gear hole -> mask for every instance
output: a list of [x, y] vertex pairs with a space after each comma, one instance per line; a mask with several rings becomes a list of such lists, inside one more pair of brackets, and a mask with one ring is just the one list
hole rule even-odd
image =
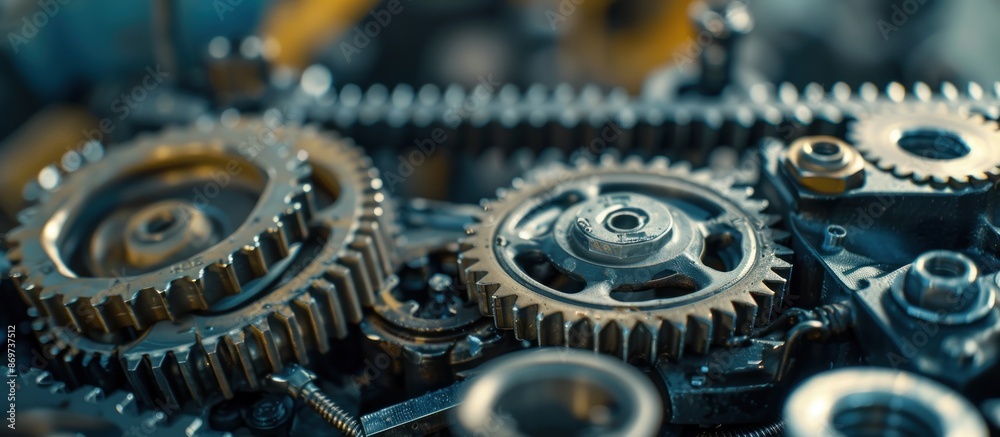
[[729, 272], [736, 268], [742, 260], [743, 256], [739, 234], [729, 230], [713, 232], [705, 238], [705, 245], [701, 257], [702, 264], [712, 269], [722, 272]]
[[689, 276], [670, 270], [665, 270], [658, 273], [649, 281], [645, 283], [620, 286], [610, 292], [610, 298], [622, 302], [641, 302], [682, 297], [698, 291], [701, 287]]
[[518, 254], [514, 257], [514, 261], [521, 270], [526, 273], [529, 277], [547, 287], [562, 293], [569, 294], [574, 294], [583, 290], [586, 286], [586, 282], [578, 278], [572, 276], [568, 273], [561, 270], [554, 265], [544, 253], [536, 251], [529, 251]]
[[930, 128], [925, 128], [904, 132], [897, 141], [897, 145], [908, 153], [927, 159], [938, 160], [949, 160], [961, 158], [969, 154], [972, 150], [965, 141], [957, 134], [946, 130]]

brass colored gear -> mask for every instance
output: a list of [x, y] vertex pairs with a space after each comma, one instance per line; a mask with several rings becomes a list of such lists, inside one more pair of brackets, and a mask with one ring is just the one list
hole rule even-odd
[[580, 159], [572, 169], [561, 166], [538, 169], [523, 180], [516, 180], [512, 189], [498, 191], [499, 199], [484, 203], [485, 221], [471, 228], [459, 261], [471, 297], [499, 328], [513, 329], [517, 338], [535, 340], [540, 346], [559, 345], [590, 349], [627, 359], [644, 358], [651, 361], [662, 353], [678, 359], [686, 347], [699, 352], [769, 320], [783, 296], [790, 267], [790, 250], [774, 241], [782, 236], [768, 227], [772, 218], [761, 213], [767, 203], [750, 198], [750, 189], [739, 189], [705, 171], [692, 172], [686, 165], [670, 166], [664, 157], [647, 163], [631, 158], [622, 163], [606, 154], [598, 165]]
[[259, 390], [262, 378], [291, 362], [305, 364], [330, 350], [331, 340], [346, 337], [348, 325], [361, 322], [363, 309], [372, 305], [378, 292], [394, 283], [392, 216], [378, 174], [362, 151], [345, 141], [310, 127], [282, 127], [274, 131], [311, 170], [310, 191], [315, 195], [310, 234], [281, 276], [250, 300], [221, 301], [211, 308], [155, 324], [135, 339], [122, 344], [101, 342], [64, 328], [44, 331], [42, 339], [67, 365], [67, 374], [82, 381], [109, 380], [123, 372], [128, 387], [148, 404], [181, 405], [188, 400], [203, 404], [215, 397], [231, 398], [240, 390]]
[[867, 160], [879, 168], [901, 178], [940, 187], [962, 188], [971, 185], [982, 185], [1000, 179], [1000, 126], [994, 121], [987, 121], [982, 115], [942, 104], [920, 103], [914, 104], [884, 104], [860, 116], [849, 128], [848, 137]]
[[246, 292], [256, 280], [276, 271], [308, 234], [306, 223], [310, 213], [309, 165], [288, 148], [282, 135], [258, 122], [230, 128], [215, 124], [168, 130], [138, 139], [106, 155], [104, 159], [68, 175], [40, 204], [22, 213], [23, 223], [7, 235], [14, 267], [11, 274], [24, 301], [58, 324], [96, 335], [106, 335], [124, 328], [144, 329], [161, 320], [173, 320], [192, 311], [205, 310], [220, 300]]

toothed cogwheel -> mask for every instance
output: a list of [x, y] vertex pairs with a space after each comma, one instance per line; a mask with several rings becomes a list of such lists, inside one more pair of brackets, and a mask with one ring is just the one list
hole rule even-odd
[[867, 160], [879, 168], [901, 178], [908, 178], [918, 183], [928, 183], [940, 187], [962, 188], [969, 185], [981, 185], [997, 179], [1000, 174], [1000, 134], [997, 123], [963, 109], [927, 103], [929, 104], [886, 104], [860, 116], [849, 128], [848, 137]]
[[8, 234], [13, 278], [24, 301], [57, 324], [101, 336], [127, 328], [143, 330], [160, 320], [173, 320], [184, 314], [205, 309], [226, 297], [251, 292], [260, 279], [277, 272], [308, 233], [305, 223], [310, 213], [309, 165], [289, 148], [282, 134], [259, 121], [230, 128], [216, 124], [167, 130], [142, 137], [107, 154], [104, 159], [67, 175], [39, 204], [21, 214], [25, 222]]
[[279, 278], [255, 296], [234, 296], [205, 310], [156, 324], [135, 339], [119, 343], [99, 341], [65, 329], [46, 329], [39, 338], [67, 367], [63, 373], [83, 381], [111, 381], [122, 372], [129, 388], [148, 404], [182, 405], [188, 400], [202, 405], [218, 396], [232, 398], [239, 390], [260, 390], [262, 377], [281, 370], [286, 362], [306, 364], [331, 350], [331, 340], [347, 337], [348, 325], [360, 323], [364, 308], [372, 306], [377, 292], [394, 284], [393, 217], [376, 170], [362, 151], [343, 140], [309, 127], [283, 127], [274, 131], [303, 162], [312, 168], [309, 184], [315, 200], [309, 236]]
[[543, 168], [498, 194], [500, 199], [484, 203], [485, 221], [471, 229], [459, 261], [470, 296], [499, 328], [513, 329], [518, 339], [536, 340], [540, 346], [559, 345], [590, 349], [627, 359], [653, 359], [662, 353], [678, 359], [686, 347], [698, 353], [770, 319], [784, 293], [791, 251], [775, 242], [781, 235], [767, 226], [772, 219], [760, 213], [767, 204], [750, 198], [750, 189], [739, 189], [705, 171], [692, 172], [686, 165], [671, 166], [661, 157], [647, 164], [634, 158], [621, 163], [606, 154], [598, 166], [579, 160], [574, 168]]
[[203, 436], [222, 436], [226, 433], [212, 431], [203, 417], [175, 410], [142, 410], [133, 394], [123, 391], [107, 392], [99, 387], [87, 386], [71, 389], [61, 382], [55, 380], [51, 373], [33, 368], [17, 376], [17, 425], [15, 435], [29, 436], [76, 435], [142, 435], [151, 437], [160, 436], [194, 435]]

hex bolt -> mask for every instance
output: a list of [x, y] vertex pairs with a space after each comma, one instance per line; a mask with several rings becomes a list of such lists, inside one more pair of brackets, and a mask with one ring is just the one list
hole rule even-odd
[[281, 371], [267, 376], [267, 388], [273, 391], [287, 394], [303, 402], [339, 431], [350, 437], [365, 437], [364, 428], [358, 420], [326, 396], [317, 385], [312, 382], [317, 378], [315, 374], [296, 364], [289, 364]]
[[928, 310], [951, 312], [964, 311], [976, 302], [980, 289], [976, 282], [978, 271], [976, 265], [966, 256], [957, 252], [940, 250], [927, 252], [917, 257], [906, 274], [903, 286], [903, 290], [908, 301], [912, 304]]
[[848, 190], [860, 187], [865, 180], [865, 165], [863, 157], [851, 146], [838, 138], [827, 136], [801, 137], [791, 144], [785, 156], [785, 168], [794, 180], [801, 186], [811, 191], [823, 194], [840, 194]]

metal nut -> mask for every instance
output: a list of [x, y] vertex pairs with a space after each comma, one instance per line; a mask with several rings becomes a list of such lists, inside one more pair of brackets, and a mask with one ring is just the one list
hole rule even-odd
[[864, 170], [865, 164], [861, 155], [852, 147], [838, 138], [827, 136], [802, 137], [791, 144], [785, 159], [785, 166], [792, 178], [802, 187], [821, 194], [839, 194], [861, 186], [865, 177]]

